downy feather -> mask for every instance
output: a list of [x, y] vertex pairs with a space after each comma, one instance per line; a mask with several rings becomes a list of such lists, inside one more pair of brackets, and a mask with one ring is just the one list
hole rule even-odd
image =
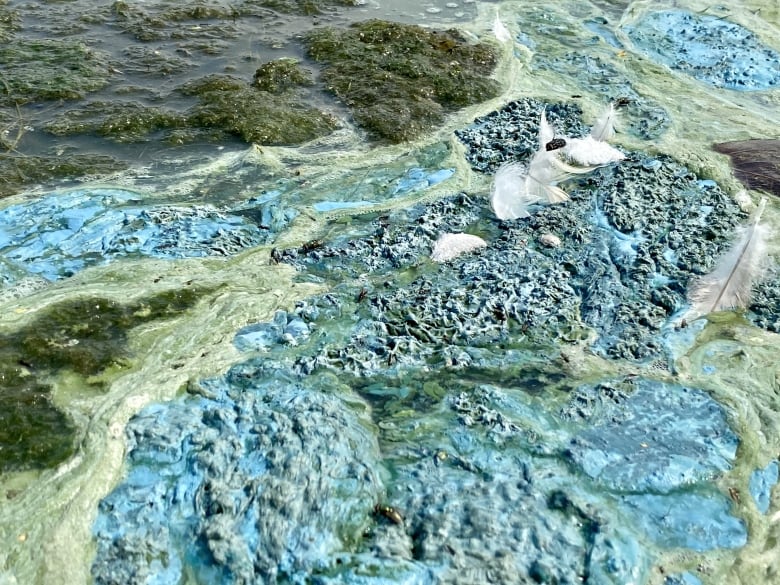
[[566, 145], [563, 149], [563, 153], [571, 160], [579, 164], [597, 166], [608, 164], [625, 159], [625, 155], [621, 152], [607, 143], [602, 141], [597, 140], [592, 136], [587, 136], [584, 138], [576, 138], [568, 139]]
[[610, 140], [614, 137], [616, 131], [615, 127], [617, 119], [617, 113], [612, 102], [610, 103], [605, 110], [593, 125], [590, 134], [594, 140], [602, 142]]
[[762, 268], [766, 255], [766, 240], [768, 233], [767, 228], [759, 223], [762, 214], [766, 205], [766, 198], [762, 198], [749, 226], [744, 229], [741, 236], [732, 247], [722, 258], [712, 272], [696, 280], [691, 287], [688, 295], [692, 305], [691, 309], [687, 312], [686, 317], [693, 318], [705, 315], [709, 313], [734, 308], [745, 308], [750, 299], [753, 284]]
[[537, 197], [529, 194], [527, 187], [527, 178], [524, 167], [520, 163], [513, 162], [502, 165], [495, 174], [491, 196], [491, 205], [496, 216], [501, 220], [529, 217], [528, 206], [538, 201]]
[[540, 121], [538, 133], [538, 146], [537, 153], [546, 153], [546, 144], [555, 138], [555, 131], [551, 124], [547, 120], [546, 115], [546, 111], [542, 110], [540, 117]]
[[512, 37], [509, 31], [500, 19], [499, 14], [497, 9], [496, 14], [493, 24], [493, 32], [495, 36], [498, 41], [504, 43], [512, 41]]

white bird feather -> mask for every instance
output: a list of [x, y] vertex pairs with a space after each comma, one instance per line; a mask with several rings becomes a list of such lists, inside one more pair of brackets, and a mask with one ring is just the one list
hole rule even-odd
[[493, 24], [493, 32], [496, 38], [499, 42], [506, 43], [512, 41], [512, 37], [510, 32], [500, 19], [499, 14], [497, 9], [496, 14]]
[[610, 103], [605, 110], [592, 126], [590, 135], [597, 141], [604, 142], [612, 139], [616, 133], [617, 113], [612, 102]]
[[564, 162], [556, 150], [548, 151], [545, 145], [555, 138], [555, 130], [547, 120], [545, 112], [541, 112], [538, 136], [538, 148], [526, 169], [521, 165], [515, 162], [502, 165], [496, 173], [491, 194], [491, 206], [499, 219], [513, 219], [524, 218], [530, 215], [527, 207], [538, 202], [553, 204], [560, 203], [569, 199], [567, 193], [556, 184], [576, 174], [588, 173], [596, 167], [577, 167]]
[[503, 220], [529, 217], [528, 207], [538, 201], [538, 197], [529, 194], [526, 185], [527, 179], [524, 167], [519, 163], [513, 162], [502, 165], [497, 171], [494, 178], [491, 196], [491, 205], [496, 216]]
[[722, 258], [711, 273], [697, 279], [689, 289], [688, 297], [692, 304], [685, 318], [693, 318], [703, 316], [713, 312], [735, 308], [744, 308], [749, 304], [753, 285], [763, 267], [767, 252], [766, 243], [768, 229], [759, 222], [766, 205], [766, 198], [762, 198], [749, 224], [732, 247]]

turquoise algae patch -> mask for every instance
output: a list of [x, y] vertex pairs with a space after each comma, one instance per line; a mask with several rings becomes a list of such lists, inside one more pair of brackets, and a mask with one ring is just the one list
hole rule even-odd
[[[444, 168], [436, 170], [429, 170], [418, 167], [414, 167], [406, 171], [402, 176], [397, 178], [386, 191], [386, 197], [390, 198], [397, 197], [427, 189], [448, 179], [455, 174], [455, 169], [449, 168]], [[328, 200], [315, 203], [313, 207], [316, 211], [327, 212], [348, 209], [357, 209], [373, 205], [379, 201], [361, 200], [354, 201], [334, 201]], [[379, 200], [385, 200], [381, 196]]]
[[188, 399], [146, 408], [128, 426], [131, 470], [125, 481], [100, 504], [100, 515], [95, 527], [99, 550], [92, 570], [96, 584], [137, 583], [178, 584], [188, 575], [200, 584], [303, 582], [310, 572], [322, 566], [331, 555], [349, 548], [361, 536], [382, 488], [376, 475], [378, 450], [365, 418], [366, 407], [357, 397], [341, 395], [331, 383], [321, 388], [322, 379], [308, 378], [299, 382], [265, 372], [262, 363], [249, 362], [233, 367], [224, 377], [190, 384]]
[[749, 482], [749, 490], [755, 502], [757, 510], [763, 514], [768, 512], [770, 504], [771, 490], [778, 483], [780, 472], [780, 466], [777, 461], [771, 461], [766, 467], [757, 469], [751, 474]]
[[633, 26], [626, 27], [627, 34], [640, 50], [653, 60], [715, 87], [739, 90], [764, 90], [780, 86], [780, 53], [762, 44], [752, 32], [728, 20], [712, 16], [695, 14], [681, 10], [651, 12]]
[[265, 201], [254, 206], [250, 204], [234, 213], [222, 212], [211, 206], [141, 205], [140, 195], [120, 189], [91, 189], [51, 194], [39, 199], [0, 209], [0, 284], [11, 285], [23, 275], [38, 275], [50, 281], [70, 276], [88, 266], [105, 263], [115, 258], [134, 255], [143, 257], [176, 258], [214, 256], [228, 256], [246, 248], [266, 242], [288, 223], [298, 213], [291, 209], [281, 209], [278, 201]]

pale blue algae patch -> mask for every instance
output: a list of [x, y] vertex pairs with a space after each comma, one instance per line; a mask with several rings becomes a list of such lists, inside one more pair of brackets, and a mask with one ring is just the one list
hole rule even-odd
[[299, 316], [280, 310], [275, 313], [273, 321], [253, 324], [242, 328], [236, 334], [234, 338], [234, 344], [240, 351], [266, 351], [275, 346], [294, 346], [305, 341], [310, 335], [309, 325]]
[[676, 575], [670, 575], [666, 577], [664, 581], [664, 585], [703, 585], [700, 579], [694, 575], [688, 572], [684, 572]]
[[780, 86], [780, 54], [768, 47], [764, 46], [752, 32], [733, 22], [714, 16], [695, 14], [682, 10], [670, 10], [649, 13], [633, 26], [627, 26], [626, 31], [631, 40], [652, 59], [715, 87], [740, 90], [764, 90]]
[[705, 481], [729, 469], [736, 455], [738, 439], [728, 426], [723, 408], [704, 392], [682, 386], [641, 379], [627, 385], [605, 382], [594, 388], [586, 387], [578, 390], [573, 397], [574, 410], [570, 415], [588, 421], [588, 426], [572, 440], [567, 454], [589, 477], [613, 491], [630, 493], [643, 492], [666, 494], [682, 487]]
[[326, 212], [342, 210], [357, 209], [370, 206], [387, 199], [423, 190], [449, 179], [455, 173], [454, 169], [449, 168], [434, 170], [429, 170], [418, 167], [414, 167], [408, 170], [401, 176], [394, 180], [390, 187], [375, 201], [362, 199], [353, 201], [347, 200], [331, 200], [321, 201], [313, 204], [313, 208], [319, 212]]
[[6, 285], [13, 284], [21, 275], [34, 274], [51, 281], [70, 276], [88, 266], [104, 263], [118, 257], [133, 256], [176, 258], [229, 255], [266, 241], [286, 225], [297, 212], [283, 209], [273, 200], [254, 204], [250, 202], [234, 213], [222, 212], [211, 206], [143, 205], [139, 194], [119, 189], [106, 188], [54, 193], [38, 199], [0, 209], [0, 282]]
[[150, 406], [134, 418], [128, 428], [131, 470], [125, 481], [100, 504], [100, 514], [94, 528], [99, 547], [92, 572], [96, 583], [176, 585], [188, 574], [201, 584], [303, 582], [302, 578], [359, 538], [382, 487], [376, 475], [378, 448], [364, 421], [365, 406], [354, 395], [347, 400], [332, 389], [324, 393], [310, 377], [304, 385], [263, 371], [262, 364], [248, 362], [234, 367], [224, 377], [191, 384], [189, 392], [197, 395], [171, 404]]
[[751, 475], [749, 482], [749, 490], [755, 502], [757, 508], [763, 515], [769, 511], [771, 492], [773, 486], [777, 484], [780, 477], [780, 467], [777, 461], [771, 461], [764, 469], [756, 469]]

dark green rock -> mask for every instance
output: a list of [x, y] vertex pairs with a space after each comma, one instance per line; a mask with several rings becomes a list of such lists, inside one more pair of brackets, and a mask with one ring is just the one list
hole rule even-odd
[[73, 453], [75, 429], [65, 414], [55, 408], [50, 399], [50, 387], [38, 381], [36, 376], [32, 375], [25, 366], [18, 363], [9, 363], [4, 359], [0, 366], [0, 472], [33, 468], [51, 467], [65, 460]]
[[0, 0], [0, 42], [7, 42], [20, 27], [20, 17], [18, 11], [7, 8], [7, 0]]
[[145, 106], [136, 102], [94, 102], [68, 111], [44, 127], [47, 131], [57, 136], [64, 136], [76, 134], [93, 133], [120, 142], [134, 142], [143, 140], [154, 131], [175, 128], [184, 125], [184, 118], [175, 112], [161, 108]]
[[305, 104], [302, 96], [291, 90], [280, 93], [271, 93], [256, 89], [242, 82], [237, 84], [234, 78], [222, 76], [213, 76], [201, 81], [201, 85], [188, 85], [185, 91], [198, 93], [199, 103], [187, 112], [187, 122], [189, 127], [219, 130], [239, 137], [246, 142], [273, 145], [290, 145], [297, 144], [331, 133], [337, 126], [337, 120], [332, 116]]
[[369, 19], [345, 29], [329, 28], [312, 31], [304, 38], [309, 56], [324, 65], [322, 79], [327, 89], [341, 99], [351, 110], [356, 121], [376, 138], [399, 142], [412, 139], [440, 123], [447, 112], [494, 97], [499, 93], [499, 84], [490, 77], [498, 59], [495, 49], [486, 43], [470, 44], [458, 31], [432, 31], [416, 26]]

